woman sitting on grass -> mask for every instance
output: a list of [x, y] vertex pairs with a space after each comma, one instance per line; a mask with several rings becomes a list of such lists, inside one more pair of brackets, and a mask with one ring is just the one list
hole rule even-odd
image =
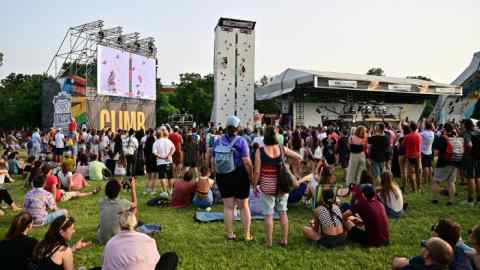
[[176, 269], [178, 262], [178, 256], [173, 252], [166, 253], [161, 256], [158, 251], [155, 239], [152, 238], [145, 234], [135, 231], [137, 224], [137, 220], [135, 214], [131, 211], [124, 211], [119, 214], [119, 225], [122, 230], [106, 243], [103, 255], [103, 270], [138, 269], [154, 269], [171, 270]]
[[470, 233], [469, 240], [472, 245], [475, 249], [475, 253], [468, 254], [469, 257], [474, 267], [474, 269], [480, 269], [480, 225], [476, 225], [471, 231]]
[[332, 248], [344, 245], [346, 241], [346, 235], [344, 232], [342, 220], [342, 214], [339, 207], [335, 204], [335, 198], [333, 190], [329, 189], [322, 190], [321, 202], [320, 206], [314, 210], [314, 219], [311, 221], [310, 226], [304, 227], [304, 236], [308, 239], [315, 241], [320, 245], [326, 248]]
[[196, 184], [196, 190], [194, 198], [192, 202], [195, 206], [202, 208], [207, 208], [213, 205], [213, 193], [211, 189], [214, 184], [214, 180], [210, 179], [210, 172], [207, 166], [202, 166], [200, 170], [201, 175], [198, 180]]
[[74, 253], [83, 248], [91, 246], [91, 242], [84, 242], [83, 240], [79, 240], [73, 247], [69, 247], [68, 243], [72, 238], [73, 234], [76, 232], [75, 229], [74, 218], [66, 216], [62, 216], [57, 218], [56, 218], [49, 228], [44, 237], [35, 248], [33, 254], [33, 258], [38, 270], [67, 269], [75, 269], [74, 262]]
[[84, 189], [87, 185], [88, 187], [88, 183], [85, 179], [80, 173], [76, 173], [72, 175], [72, 171], [69, 171], [68, 167], [69, 166], [64, 163], [63, 162], [60, 173], [59, 171], [58, 173], [58, 177], [61, 184], [62, 189], [66, 191], [78, 191]]
[[[12, 199], [9, 192], [8, 191], [5, 186], [7, 179], [11, 182], [13, 181], [13, 180], [8, 173], [8, 171], [6, 168], [5, 160], [1, 159], [0, 162], [0, 203], [3, 201], [11, 207], [14, 212], [22, 210], [20, 209], [22, 208], [18, 208]], [[4, 211], [0, 210], [0, 216], [4, 216]]]
[[31, 214], [27, 212], [21, 212], [15, 216], [4, 238], [0, 243], [0, 260], [2, 263], [2, 269], [13, 269], [26, 270], [28, 265], [32, 259], [32, 253], [38, 241], [34, 238], [28, 237], [28, 234], [32, 231], [33, 223], [33, 219]]
[[401, 215], [403, 211], [403, 196], [401, 190], [396, 182], [394, 181], [392, 173], [390, 171], [386, 171], [381, 174], [381, 186], [377, 189], [380, 200], [384, 205], [387, 214], [389, 218], [398, 219]]
[[84, 153], [80, 153], [78, 159], [78, 161], [76, 167], [76, 173], [80, 173], [83, 177], [87, 178], [89, 175], [89, 167], [88, 158], [86, 154]]

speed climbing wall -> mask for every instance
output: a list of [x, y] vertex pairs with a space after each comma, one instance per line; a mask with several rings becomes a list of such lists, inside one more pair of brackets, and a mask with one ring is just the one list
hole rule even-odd
[[254, 110], [254, 75], [255, 53], [255, 34], [254, 32], [255, 22], [234, 19], [220, 18], [215, 30], [214, 57], [214, 102], [212, 110], [212, 121], [217, 126], [224, 126], [225, 120], [229, 115], [235, 115], [240, 118], [242, 126], [249, 126], [253, 124]]

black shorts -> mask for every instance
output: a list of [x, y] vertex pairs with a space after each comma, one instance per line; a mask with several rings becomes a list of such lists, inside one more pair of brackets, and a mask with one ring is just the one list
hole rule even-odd
[[62, 156], [64, 152], [64, 148], [55, 148], [54, 150], [54, 154], [58, 156]]
[[169, 164], [164, 164], [158, 165], [158, 178], [161, 179], [172, 179], [173, 177], [172, 169], [172, 165], [171, 163]]
[[156, 164], [156, 160], [154, 159], [147, 159], [145, 162], [145, 168], [147, 173], [154, 173], [158, 172], [158, 166]]
[[331, 236], [323, 235], [321, 237], [317, 242], [319, 245], [329, 249], [338, 247], [343, 246], [346, 244], [346, 234], [342, 234], [342, 235], [335, 236]]
[[434, 154], [426, 155], [422, 153], [421, 156], [422, 168], [431, 167], [432, 167], [433, 155]]
[[217, 185], [220, 191], [222, 198], [246, 199], [249, 197], [250, 187], [250, 183], [248, 175], [244, 167], [242, 166], [236, 168], [233, 172], [226, 174], [216, 174]]
[[470, 157], [464, 157], [463, 162], [463, 169], [464, 177], [467, 179], [479, 179], [480, 177], [480, 161], [474, 159]]
[[417, 158], [408, 158], [408, 161], [410, 165], [416, 166], [417, 164]]
[[366, 246], [369, 244], [369, 240], [368, 233], [364, 230], [362, 230], [356, 227], [353, 227], [348, 233], [348, 239], [353, 242], [358, 243], [364, 246]]

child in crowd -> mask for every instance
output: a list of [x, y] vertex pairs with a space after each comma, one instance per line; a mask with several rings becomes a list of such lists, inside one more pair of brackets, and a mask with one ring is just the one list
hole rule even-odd
[[210, 172], [207, 166], [202, 166], [200, 170], [201, 175], [198, 179], [196, 185], [196, 189], [194, 198], [192, 202], [196, 207], [205, 208], [209, 209], [213, 204], [213, 193], [211, 189], [214, 185], [214, 181], [210, 177]]

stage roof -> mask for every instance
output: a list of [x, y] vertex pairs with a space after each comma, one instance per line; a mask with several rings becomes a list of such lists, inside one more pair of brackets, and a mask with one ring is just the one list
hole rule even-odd
[[452, 84], [459, 85], [463, 86], [464, 90], [464, 96], [468, 95], [473, 91], [480, 90], [480, 51], [475, 53], [474, 54], [472, 60], [468, 67], [454, 80]]
[[337, 90], [383, 92], [413, 94], [442, 95], [462, 95], [462, 88], [456, 85], [446, 84], [416, 79], [411, 79], [369, 75], [305, 70], [288, 68], [283, 72], [275, 77], [270, 83], [263, 87], [258, 87], [255, 91], [257, 100], [264, 100], [269, 99], [290, 93], [298, 86], [303, 85], [310, 88], [317, 89], [337, 91]]

